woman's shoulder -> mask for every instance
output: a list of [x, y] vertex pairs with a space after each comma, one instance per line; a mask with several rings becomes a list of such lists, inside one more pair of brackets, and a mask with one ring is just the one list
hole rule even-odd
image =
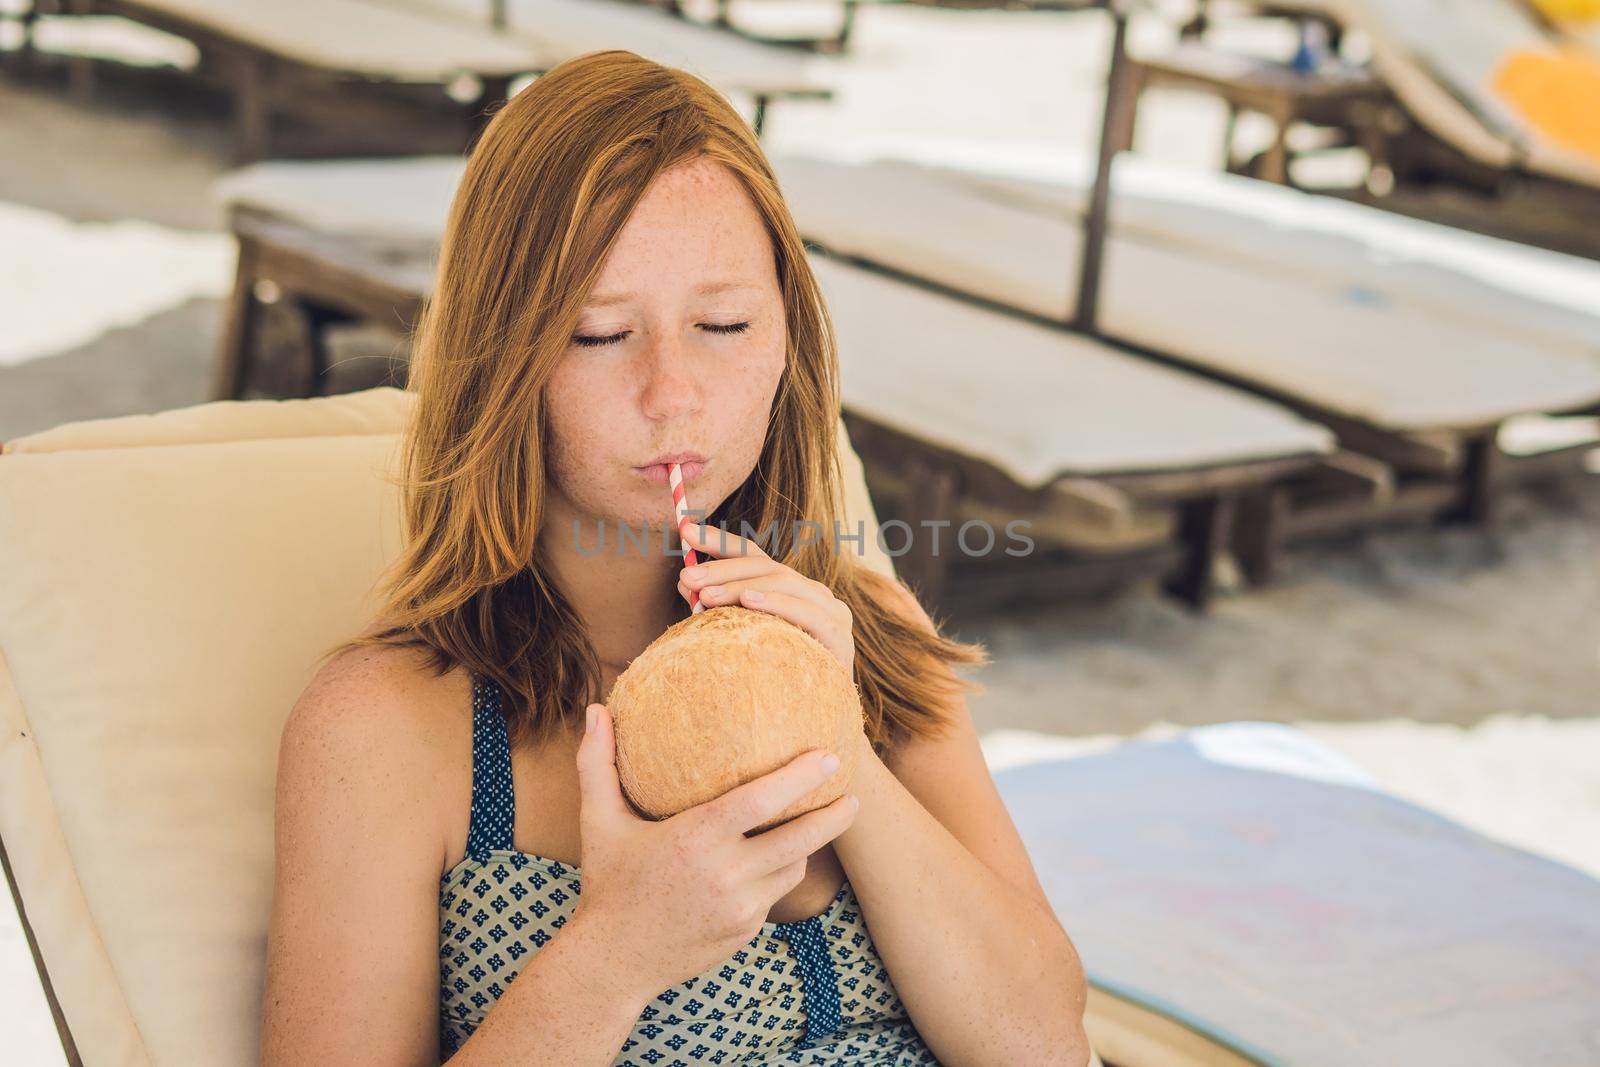
[[288, 715], [280, 743], [280, 763], [287, 752], [313, 750], [329, 760], [418, 776], [412, 780], [431, 778], [470, 747], [471, 676], [459, 667], [438, 674], [425, 652], [405, 646], [380, 645], [346, 648], [331, 658], [313, 675]]
[[[433, 1051], [413, 1022], [437, 1011], [437, 978], [430, 986], [426, 976], [437, 973], [439, 878], [451, 834], [446, 795], [453, 789], [463, 807], [470, 787], [459, 772], [446, 767], [440, 738], [450, 733], [453, 674], [435, 675], [421, 657], [401, 649], [359, 647], [341, 652], [315, 672], [286, 719], [277, 758], [272, 929], [269, 935], [265, 1024], [272, 1045], [285, 1051], [271, 1061], [345, 1062], [349, 1055], [298, 1055], [315, 1043], [325, 1050], [340, 1040], [335, 1026], [308, 1029], [307, 1020], [337, 1016], [341, 1028], [359, 1024], [392, 1045], [394, 1032], [418, 1033], [417, 1056]], [[470, 752], [468, 733], [457, 732], [457, 742]], [[442, 785], [446, 773], [454, 773], [454, 786]], [[370, 957], [383, 966], [365, 966]]]

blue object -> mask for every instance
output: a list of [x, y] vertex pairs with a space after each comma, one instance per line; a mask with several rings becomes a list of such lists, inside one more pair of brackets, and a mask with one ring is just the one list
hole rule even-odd
[[[872, 938], [850, 882], [846, 878], [824, 912], [795, 921], [763, 923], [759, 934], [724, 961], [662, 992], [647, 1005], [613, 1061], [614, 1067], [666, 1067], [675, 1062], [793, 1064], [893, 1063], [898, 1067], [937, 1067], [938, 1061], [910, 1020]], [[466, 855], [440, 879], [440, 1045], [447, 1056], [463, 1045], [528, 962], [556, 936], [576, 909], [583, 890], [579, 866], [514, 848], [514, 789], [503, 691], [488, 677], [473, 678], [473, 781]]]
[[1135, 741], [1101, 754], [1015, 766], [994, 776], [1053, 906], [1078, 948], [1091, 984], [1265, 1065], [1363, 1067], [1392, 1064], [1563, 1066], [1600, 1064], [1600, 882], [1581, 871], [1489, 839], [1442, 816], [1370, 787], [1218, 761], [1187, 735], [1160, 741]]
[[1305, 74], [1315, 73], [1318, 65], [1318, 57], [1306, 41], [1303, 37], [1290, 63], [1291, 68], [1298, 73]]
[[1290, 67], [1298, 73], [1305, 74], [1315, 73], [1323, 59], [1323, 50], [1314, 44], [1309, 27], [1311, 23], [1303, 23], [1300, 28], [1298, 47], [1290, 62]]

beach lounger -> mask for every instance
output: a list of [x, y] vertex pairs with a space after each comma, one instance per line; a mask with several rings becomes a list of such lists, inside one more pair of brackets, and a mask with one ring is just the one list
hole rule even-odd
[[733, 36], [624, 0], [377, 0], [394, 5], [421, 4], [434, 11], [453, 14], [464, 21], [502, 28], [507, 36], [546, 50], [554, 63], [594, 50], [623, 47], [664, 64], [686, 69], [719, 88], [748, 95], [755, 101], [752, 124], [758, 135], [764, 132], [768, 102], [775, 99], [831, 99], [830, 58], [799, 54], [794, 50]]
[[1348, 115], [1345, 122], [1397, 183], [1392, 191], [1358, 191], [1349, 195], [1396, 210], [1598, 258], [1600, 237], [1569, 221], [1600, 212], [1600, 117], [1592, 106], [1600, 90], [1600, 52], [1584, 52], [1522, 0], [1270, 0], [1269, 11], [1329, 20], [1370, 39], [1373, 71], [1391, 91], [1403, 121], [1396, 123], [1374, 109]]
[[[71, 423], [4, 443], [0, 456], [0, 765], [0, 851], [10, 893], [20, 900], [24, 927], [69, 1064], [237, 1067], [257, 1063], [266, 934], [272, 890], [274, 773], [282, 724], [326, 648], [363, 628], [376, 607], [372, 586], [402, 545], [397, 488], [400, 436], [414, 398], [391, 387], [324, 399], [211, 403], [164, 413]], [[842, 508], [847, 520], [877, 528], [858, 460], [841, 430]], [[869, 535], [862, 564], [890, 576], [894, 566]], [[19, 1065], [8, 1025], [0, 1062]]]
[[[830, 97], [817, 64], [827, 61], [742, 40], [616, 0], [317, 0], [74, 0], [70, 13], [118, 15], [187, 38], [201, 49], [201, 74], [221, 81], [233, 94], [239, 159], [252, 160], [271, 155], [376, 155], [464, 149], [519, 76], [540, 73], [578, 54], [604, 48], [623, 48], [695, 72], [722, 89], [747, 94], [754, 100], [754, 126], [760, 133], [770, 99]], [[458, 119], [442, 141], [385, 105], [403, 98]], [[290, 133], [276, 129], [278, 118], [296, 117], [313, 128]], [[471, 96], [457, 104], [446, 92]]]
[[1383, 791], [1343, 757], [1290, 726], [1245, 721], [1194, 728], [1167, 740], [1127, 742], [1104, 753], [1005, 767], [994, 775], [1055, 910], [1073, 937], [1091, 986], [1085, 1025], [1099, 1053], [1114, 1067], [1369, 1067], [1380, 1064], [1517, 1065], [1559, 1067], [1600, 1062], [1595, 993], [1600, 989], [1600, 882], [1586, 873], [1501, 843]]
[[[885, 532], [900, 571], [933, 604], [974, 609], [1106, 590], [1152, 574], [1190, 604], [1204, 605], [1217, 587], [1216, 555], [1232, 535], [1235, 501], [1324, 464], [1333, 452], [1332, 434], [1280, 406], [1015, 317], [954, 301], [820, 254], [812, 255], [839, 338], [845, 418], [877, 499], [910, 529]], [[412, 160], [258, 164], [226, 175], [216, 185], [241, 241], [240, 271], [219, 368], [217, 396], [236, 396], [253, 379], [251, 325], [258, 284], [270, 279], [287, 300], [306, 302], [308, 324], [341, 315], [406, 326], [432, 283], [433, 258], [462, 163], [454, 158]], [[1028, 548], [1005, 527], [1026, 518], [1037, 551], [1018, 558]], [[978, 526], [958, 542], [962, 522], [988, 522], [996, 538], [990, 546]], [[314, 382], [326, 366], [322, 356], [292, 377]], [[932, 522], [949, 521], [934, 555]]]
[[[716, 0], [712, 24], [750, 39], [818, 52], [839, 53], [846, 51], [859, 9], [863, 7], [902, 4], [963, 10], [994, 9], [1043, 11], [1073, 11], [1106, 6], [1106, 0], [836, 0], [840, 9], [837, 30], [832, 34], [781, 37], [753, 30], [733, 20], [731, 16], [732, 0]], [[682, 0], [634, 0], [649, 4], [685, 17]]]
[[[857, 11], [865, 0], [838, 0], [837, 22], [832, 33], [786, 34], [780, 35], [754, 28], [732, 17], [732, 0], [716, 0], [710, 19], [707, 24], [751, 40], [814, 52], [837, 54], [847, 51]], [[633, 2], [650, 6], [678, 17], [689, 19], [696, 17], [685, 8], [681, 0], [633, 0]]]
[[1562, 36], [1563, 40], [1573, 42], [1586, 49], [1593, 55], [1600, 56], [1600, 7], [1582, 0], [1524, 0], [1540, 18]]
[[[1168, 590], [1197, 605], [1210, 599], [1214, 558], [1236, 533], [1235, 501], [1312, 468], [1334, 451], [1332, 434], [1276, 405], [1175, 369], [1150, 364], [1097, 342], [960, 302], [815, 252], [811, 261], [825, 294], [839, 342], [844, 415], [885, 515], [905, 521], [923, 542], [940, 519], [948, 523], [939, 557], [917, 552], [899, 566], [931, 599], [950, 608], [987, 609], [1113, 588], [1142, 574], [1162, 575]], [[1031, 554], [1007, 532], [1017, 519], [1033, 544]], [[968, 543], [967, 523], [985, 523], [998, 541], [988, 549], [978, 525]]]
[[[249, 160], [271, 155], [379, 153], [465, 147], [485, 119], [485, 109], [506, 98], [512, 79], [550, 66], [551, 52], [448, 15], [372, 0], [72, 0], [64, 14], [119, 16], [191, 40], [200, 51], [199, 76], [222, 85], [232, 96], [237, 158]], [[458, 103], [446, 91], [468, 83], [467, 99]]]
[[[1191, 368], [1291, 406], [1335, 431], [1343, 448], [1302, 491], [1277, 485], [1246, 505], [1254, 517], [1244, 527], [1269, 542], [1243, 549], [1258, 579], [1267, 577], [1276, 548], [1297, 537], [1400, 516], [1487, 519], [1495, 481], [1517, 470], [1496, 443], [1500, 429], [1522, 416], [1594, 412], [1600, 403], [1600, 366], [1587, 342], [1588, 319], [1576, 314], [1547, 326], [1567, 339], [1558, 344], [1525, 322], [1498, 332], [1487, 314], [1456, 317], [1413, 294], [1445, 288], [1442, 273], [1410, 269], [1407, 283], [1389, 291], [1378, 262], [1359, 264], [1332, 239], [1326, 260], [1311, 243], [1303, 269], [1285, 261], [1300, 254], [1299, 234], [1274, 246], [1255, 235], [1230, 248], [1231, 218], [1194, 224], [1208, 229], [1170, 238], [1162, 227], [1128, 224], [1114, 207], [1098, 301], [1102, 334], [1152, 358]], [[931, 170], [903, 161], [848, 163], [781, 154], [773, 162], [803, 235], [832, 252], [949, 294], [1063, 329], [1074, 318], [1081, 228], [1074, 214], [989, 193], [942, 169]], [[1509, 291], [1495, 297], [1503, 307], [1516, 303]]]
[[[1279, 6], [1326, 14], [1348, 28], [1361, 29], [1372, 41], [1375, 66], [1425, 128], [1481, 164], [1499, 169], [1513, 168], [1600, 188], [1600, 153], [1570, 142], [1560, 124], [1521, 94], [1519, 68], [1526, 63], [1538, 68], [1559, 58], [1560, 46], [1519, 0], [1274, 0]], [[1545, 75], [1558, 80], [1548, 88], [1559, 91], [1563, 82], [1578, 92], [1586, 83], [1555, 67]]]
[[[1170, 165], [1149, 157], [1128, 154], [1117, 157], [1114, 176], [1115, 222], [1120, 232], [1209, 253], [1333, 288], [1367, 288], [1387, 301], [1549, 349], [1600, 361], [1600, 264], [1588, 260], [1241, 177]], [[885, 157], [875, 162], [915, 174], [935, 173], [1001, 202], [1069, 219], [1080, 218], [1086, 209], [1092, 164], [1087, 158], [1069, 159], [1047, 177], [1022, 175], [993, 165], [982, 168], [927, 159]]]
[[[1376, 133], [1377, 117], [1390, 101], [1390, 91], [1367, 66], [1340, 62], [1310, 71], [1301, 71], [1286, 63], [1224, 51], [1184, 40], [1160, 54], [1130, 60], [1130, 89], [1136, 96], [1151, 88], [1197, 89], [1221, 98], [1229, 109], [1221, 140], [1225, 170], [1279, 183], [1297, 185], [1289, 165], [1289, 129], [1298, 122], [1323, 127], [1351, 126], [1345, 142], [1360, 144], [1374, 158], [1382, 158], [1382, 140]], [[1233, 154], [1234, 134], [1240, 114], [1247, 111], [1266, 115], [1276, 130], [1270, 144], [1249, 161], [1236, 161]], [[1370, 123], [1356, 123], [1351, 117], [1365, 113], [1374, 117]], [[1124, 133], [1130, 149], [1134, 130], [1131, 122]]]

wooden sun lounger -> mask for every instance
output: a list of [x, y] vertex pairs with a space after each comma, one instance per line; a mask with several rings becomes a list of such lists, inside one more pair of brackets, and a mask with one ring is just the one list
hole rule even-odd
[[[818, 53], [837, 54], [847, 51], [859, 10], [864, 7], [897, 4], [958, 10], [981, 10], [1074, 11], [1107, 6], [1107, 0], [836, 0], [840, 10], [837, 28], [832, 34], [780, 37], [753, 30], [735, 21], [731, 16], [732, 0], [717, 0], [710, 24], [750, 40]], [[681, 0], [631, 0], [685, 18], [690, 17]]]
[[1580, 6], [1555, 4], [1549, 5], [1551, 10], [1547, 12], [1540, 7], [1540, 0], [1523, 0], [1539, 23], [1558, 36], [1563, 43], [1571, 43], [1587, 50], [1591, 55], [1600, 56], [1600, 10], [1583, 11]]
[[[1287, 65], [1244, 55], [1231, 54], [1191, 43], [1182, 43], [1158, 57], [1130, 59], [1130, 76], [1136, 96], [1151, 88], [1198, 89], [1221, 98], [1229, 109], [1223, 135], [1223, 153], [1227, 169], [1277, 183], [1294, 184], [1288, 166], [1287, 130], [1298, 121], [1324, 126], [1351, 126], [1350, 136], [1376, 159], [1382, 159], [1383, 142], [1377, 135], [1377, 116], [1390, 100], [1388, 89], [1364, 66], [1345, 65], [1312, 73], [1297, 72]], [[1271, 144], [1247, 167], [1233, 163], [1232, 147], [1238, 116], [1247, 110], [1265, 115], [1274, 123], [1275, 135]], [[1348, 120], [1364, 110], [1374, 118], [1362, 124]], [[1132, 148], [1132, 122], [1124, 133], [1128, 142], [1118, 148]]]
[[[1534, 345], [1600, 360], [1600, 264], [1474, 233], [1243, 178], [1178, 167], [1132, 154], [1118, 157], [1115, 167], [1116, 222], [1119, 232], [1296, 277], [1332, 289], [1368, 289], [1373, 297]], [[1080, 218], [1088, 206], [1089, 160], [1079, 159], [1048, 179], [914, 160], [886, 158], [876, 162], [885, 168], [905, 168], [914, 178], [932, 172], [997, 201], [1067, 219]]]
[[[417, 150], [418, 142], [440, 149], [465, 147], [487, 118], [486, 110], [506, 98], [511, 80], [550, 65], [550, 52], [455, 18], [368, 0], [69, 0], [64, 14], [119, 16], [191, 40], [200, 51], [199, 77], [224, 87], [232, 96], [237, 158], [248, 161], [274, 154], [375, 154]], [[469, 100], [457, 103], [445, 90], [465, 76], [476, 89]], [[443, 135], [417, 130], [418, 111], [446, 129]], [[290, 119], [299, 119], [310, 129], [286, 129]], [[73, 60], [80, 72], [88, 68], [89, 60]], [[91, 80], [79, 73], [77, 85], [86, 87]]]
[[[1104, 0], [836, 0], [840, 9], [837, 29], [832, 34], [779, 37], [750, 29], [734, 21], [731, 15], [732, 0], [716, 0], [711, 25], [754, 41], [821, 53], [835, 54], [847, 51], [857, 15], [861, 7], [898, 4], [966, 10], [992, 9], [1046, 11], [1072, 11], [1105, 6]], [[681, 0], [632, 0], [686, 18], [690, 17]]]
[[[1233, 540], [1238, 501], [1318, 464], [1333, 449], [1332, 435], [1275, 404], [1116, 352], [1104, 345], [945, 298], [814, 253], [840, 341], [845, 420], [885, 519], [898, 518], [916, 534], [907, 553], [903, 530], [888, 545], [898, 568], [932, 602], [971, 610], [1108, 590], [1151, 575], [1186, 602], [1203, 607], [1218, 586], [1217, 555]], [[461, 161], [459, 159], [260, 164], [223, 178], [218, 193], [230, 206], [242, 253], [214, 395], [239, 397], [258, 375], [251, 359], [259, 283], [270, 280], [303, 324], [307, 360], [274, 385], [290, 396], [314, 392], [327, 363], [318, 336], [325, 322], [358, 317], [406, 329], [431, 285], [438, 237]], [[996, 533], [993, 547], [974, 527], [967, 552], [951, 550], [962, 522], [987, 521]], [[1026, 557], [1005, 554], [1026, 547], [1004, 524], [1026, 518], [1035, 549]], [[886, 334], [897, 323], [919, 323], [911, 338]], [[942, 522], [940, 554], [933, 555], [930, 523]]]
[[769, 102], [775, 99], [831, 99], [832, 90], [826, 76], [831, 60], [825, 56], [810, 56], [763, 42], [742, 39], [623, 0], [380, 0], [392, 4], [416, 3], [473, 23], [500, 27], [507, 35], [550, 50], [558, 61], [603, 48], [625, 48], [665, 64], [689, 70], [721, 89], [746, 94], [754, 100], [753, 128], [762, 134]]
[[[897, 566], [932, 599], [970, 607], [1053, 601], [1063, 595], [1103, 591], [1142, 574], [1164, 574], [1169, 590], [1196, 604], [1210, 598], [1214, 558], [1234, 533], [1236, 500], [1307, 469], [1333, 450], [1332, 435], [1280, 407], [1179, 371], [1145, 363], [1089, 338], [1073, 336], [969, 305], [820, 253], [811, 254], [839, 340], [845, 417], [884, 521], [899, 517], [926, 538], [933, 522], [948, 520], [941, 559], [919, 554]], [[998, 538], [996, 549], [972, 555], [949, 548], [963, 522], [986, 522]], [[1024, 533], [1037, 543], [1030, 555], [1010, 557], [1007, 522], [1028, 519]]]
[[[702, 23], [758, 43], [781, 46], [815, 53], [838, 54], [847, 52], [857, 12], [864, 0], [838, 0], [839, 14], [836, 28], [833, 33], [823, 34], [778, 36], [749, 28], [732, 17], [730, 0], [717, 0], [709, 22]], [[632, 2], [659, 10], [680, 18], [696, 21], [680, 0], [630, 0]]]
[[[1098, 306], [1103, 335], [1144, 356], [1192, 369], [1292, 407], [1335, 431], [1343, 448], [1297, 485], [1275, 485], [1242, 503], [1250, 518], [1239, 526], [1238, 552], [1252, 580], [1267, 579], [1278, 547], [1297, 538], [1377, 522], [1421, 517], [1482, 522], [1490, 518], [1493, 489], [1509, 459], [1495, 441], [1501, 426], [1520, 415], [1593, 412], [1600, 403], [1600, 364], [1582, 352], [1535, 344], [1513, 332], [1497, 332], [1481, 321], [1463, 323], [1385, 293], [1380, 285], [1332, 284], [1269, 264], [1144, 233], [1113, 221]], [[1078, 220], [986, 195], [943, 173], [903, 164], [848, 164], [782, 155], [774, 161], [785, 195], [806, 238], [836, 253], [970, 301], [1064, 329], [1075, 315]]]
[[[719, 87], [751, 96], [758, 135], [771, 99], [831, 97], [813, 59], [739, 40], [616, 0], [506, 0], [495, 6], [481, 0], [91, 0], [66, 0], [66, 13], [116, 15], [190, 39], [201, 50], [201, 75], [232, 92], [238, 157], [242, 162], [274, 155], [365, 156], [465, 149], [519, 76], [541, 73], [569, 58], [599, 48], [622, 47], [702, 75]], [[407, 104], [445, 122], [446, 134], [423, 134]], [[87, 60], [73, 60], [79, 86], [89, 85]], [[307, 121], [311, 130], [278, 129], [290, 117]], [[454, 101], [466, 84], [471, 99]]]
[[[1570, 220], [1600, 213], [1600, 154], [1586, 152], [1547, 131], [1504, 96], [1499, 81], [1509, 63], [1550, 61], [1575, 44], [1518, 0], [1469, 0], [1444, 5], [1432, 0], [1244, 0], [1244, 13], [1322, 22], [1360, 31], [1373, 41], [1372, 75], [1387, 93], [1387, 103], [1375, 108], [1368, 99], [1329, 102], [1312, 121], [1327, 124], [1367, 151], [1383, 181], [1377, 188], [1328, 191], [1394, 211], [1600, 259], [1600, 234]], [[1202, 60], [1192, 44], [1169, 56], [1131, 64], [1130, 78], [1150, 74], [1167, 83], [1181, 81], [1233, 101], [1249, 91], [1250, 70], [1228, 76], [1219, 66], [1261, 66], [1260, 62], [1213, 54]], [[1260, 176], [1279, 180], [1268, 159]], [[1212, 69], [1210, 78], [1195, 74], [1202, 67]]]

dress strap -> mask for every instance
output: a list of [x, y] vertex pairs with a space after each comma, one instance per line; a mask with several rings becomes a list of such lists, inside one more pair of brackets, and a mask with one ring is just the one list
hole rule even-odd
[[486, 862], [491, 849], [511, 849], [514, 823], [514, 796], [507, 726], [504, 715], [501, 689], [495, 680], [473, 674], [473, 779], [467, 855], [480, 862]]
[[806, 1012], [806, 1030], [800, 1049], [810, 1048], [842, 1026], [840, 1002], [839, 978], [833, 965], [821, 916], [812, 916], [801, 920], [777, 924], [776, 935], [788, 941], [794, 951], [802, 979]]

